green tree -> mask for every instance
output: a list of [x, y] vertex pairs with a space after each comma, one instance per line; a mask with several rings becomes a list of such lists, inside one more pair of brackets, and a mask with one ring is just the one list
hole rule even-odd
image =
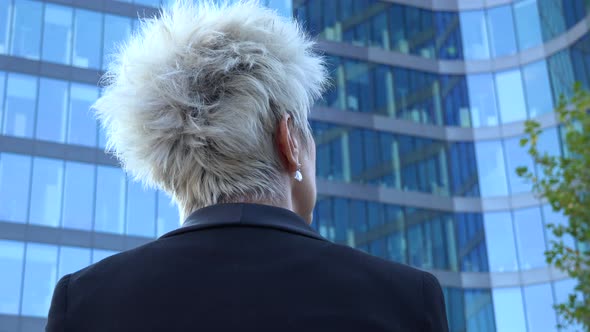
[[[564, 155], [552, 155], [540, 150], [537, 143], [542, 130], [538, 121], [528, 120], [525, 125], [525, 137], [520, 142], [532, 158], [536, 170], [520, 167], [516, 170], [518, 175], [528, 180], [532, 185], [533, 193], [548, 202], [554, 211], [563, 213], [569, 220], [566, 224], [552, 224], [550, 219], [547, 227], [552, 231], [556, 239], [550, 243], [550, 248], [544, 253], [548, 263], [565, 272], [579, 283], [566, 302], [555, 306], [561, 319], [560, 328], [575, 324], [590, 332], [590, 245], [590, 174], [590, 93], [582, 89], [579, 83], [575, 85], [573, 96], [568, 100], [562, 96], [556, 110], [564, 140]], [[576, 240], [574, 245], [567, 245], [563, 240], [569, 236]]]

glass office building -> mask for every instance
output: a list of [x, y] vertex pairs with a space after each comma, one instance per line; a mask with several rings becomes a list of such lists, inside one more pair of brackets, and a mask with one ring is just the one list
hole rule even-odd
[[[311, 119], [317, 145], [318, 196], [314, 225], [320, 233], [335, 242], [349, 245], [386, 259], [405, 263], [433, 272], [443, 284], [451, 331], [554, 331], [558, 320], [551, 306], [564, 300], [575, 284], [562, 273], [547, 266], [543, 254], [553, 237], [545, 228], [546, 223], [562, 223], [566, 220], [531, 195], [530, 186], [515, 176], [515, 167], [532, 164], [518, 144], [526, 119], [538, 119], [546, 130], [539, 141], [543, 150], [562, 154], [561, 133], [552, 110], [561, 94], [568, 96], [575, 80], [590, 88], [589, 0], [509, 0], [487, 1], [455, 0], [420, 1], [400, 0], [266, 0], [266, 4], [286, 15], [294, 15], [311, 34], [316, 35], [330, 67], [332, 87], [312, 110]], [[112, 157], [104, 153], [105, 139], [88, 108], [100, 94], [98, 83], [116, 43], [125, 39], [138, 23], [138, 18], [156, 15], [160, 0], [115, 1], [111, 0], [0, 0], [0, 331], [42, 331], [55, 283], [60, 277], [120, 251], [145, 243], [178, 226], [178, 212], [164, 193], [147, 190], [127, 178]]]

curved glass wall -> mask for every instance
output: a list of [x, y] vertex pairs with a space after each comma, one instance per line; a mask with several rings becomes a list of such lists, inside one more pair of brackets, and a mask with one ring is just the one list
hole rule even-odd
[[294, 16], [303, 23], [311, 34], [327, 40], [349, 43], [360, 47], [375, 47], [426, 58], [480, 60], [511, 55], [523, 50], [540, 45], [558, 36], [584, 18], [588, 11], [588, 2], [581, 0], [522, 0], [506, 5], [479, 10], [454, 12], [434, 11], [411, 6], [376, 0], [294, 0]]

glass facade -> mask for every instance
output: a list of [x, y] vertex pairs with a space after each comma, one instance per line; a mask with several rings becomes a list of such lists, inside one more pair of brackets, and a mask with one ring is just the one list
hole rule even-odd
[[[561, 48], [543, 58], [514, 62], [521, 53], [560, 38], [588, 16], [588, 0], [516, 0], [504, 5], [474, 10], [438, 10], [377, 0], [267, 0], [263, 2], [283, 15], [296, 17], [311, 34], [334, 45], [348, 45], [402, 56], [409, 63], [394, 66], [373, 62], [366, 56], [325, 54], [333, 84], [313, 111], [338, 110], [338, 119], [311, 120], [317, 147], [318, 198], [312, 226], [331, 241], [363, 250], [375, 256], [429, 270], [439, 277], [444, 291], [451, 331], [554, 331], [559, 320], [551, 306], [564, 300], [576, 283], [548, 270], [543, 254], [555, 239], [545, 225], [567, 223], [567, 218], [531, 198], [530, 187], [514, 173], [517, 166], [533, 166], [519, 142], [522, 134], [511, 129], [522, 125], [522, 121], [551, 113], [561, 94], [570, 95], [574, 80], [590, 88], [590, 32], [576, 40], [559, 41]], [[138, 15], [130, 15], [126, 7], [135, 8], [140, 16], [169, 0], [125, 0], [120, 9], [99, 12], [80, 4], [69, 6], [54, 1], [0, 0], [0, 59], [28, 65], [32, 62], [60, 68], [58, 72], [47, 69], [35, 71], [1, 66], [0, 77], [0, 272], [0, 327], [6, 317], [18, 317], [17, 332], [34, 331], [27, 326], [46, 317], [53, 287], [59, 278], [126, 249], [111, 243], [144, 243], [179, 226], [178, 210], [165, 193], [147, 188], [127, 178], [117, 164], [104, 155], [105, 138], [89, 107], [101, 95], [97, 77], [108, 67], [111, 52], [139, 25]], [[414, 60], [465, 63], [464, 74], [415, 69]], [[560, 127], [553, 122], [539, 140], [541, 150], [562, 154]], [[499, 70], [472, 70], [473, 63], [497, 61]], [[35, 238], [14, 239], [14, 229], [29, 230]], [[380, 119], [415, 129], [403, 131], [380, 124]], [[408, 202], [405, 196], [420, 195], [422, 202]], [[112, 239], [81, 244], [87, 237]], [[470, 137], [447, 134], [459, 131], [473, 133]], [[62, 74], [63, 67], [82, 76]], [[366, 119], [362, 127], [349, 119]], [[492, 280], [503, 280], [502, 287], [494, 287]], [[429, 131], [448, 133], [444, 135], [429, 135]], [[567, 244], [576, 245], [571, 238], [565, 238]]]

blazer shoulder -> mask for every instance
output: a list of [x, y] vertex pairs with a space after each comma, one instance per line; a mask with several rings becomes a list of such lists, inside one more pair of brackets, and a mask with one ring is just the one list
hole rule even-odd
[[66, 318], [68, 309], [68, 290], [71, 277], [71, 273], [61, 278], [56, 285], [54, 291], [50, 306], [46, 328], [46, 332], [52, 332], [65, 331]]

